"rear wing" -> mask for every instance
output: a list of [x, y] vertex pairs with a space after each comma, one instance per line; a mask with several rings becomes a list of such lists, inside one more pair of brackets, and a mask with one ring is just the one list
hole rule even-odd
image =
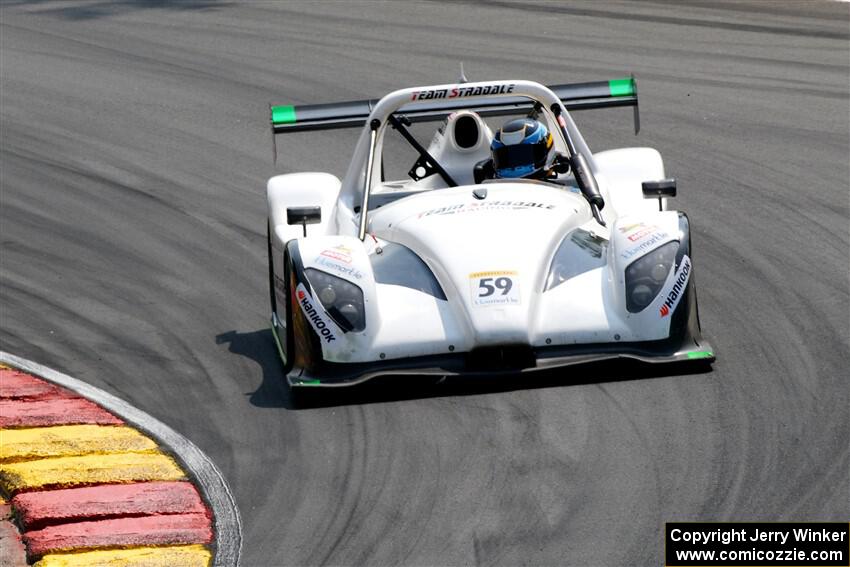
[[[272, 131], [274, 135], [302, 131], [362, 127], [380, 99], [370, 99], [336, 103], [301, 105], [270, 105]], [[635, 135], [639, 132], [640, 127], [636, 81], [632, 76], [613, 80], [548, 86], [570, 111], [599, 108], [630, 106], [634, 107], [634, 119]], [[402, 115], [411, 122], [440, 119], [457, 110], [469, 109], [483, 116], [493, 116], [513, 114], [518, 111], [531, 110], [534, 103], [523, 97], [505, 97], [486, 101], [476, 105], [462, 99], [453, 101], [444, 99], [430, 103], [420, 103], [400, 108], [395, 114]]]

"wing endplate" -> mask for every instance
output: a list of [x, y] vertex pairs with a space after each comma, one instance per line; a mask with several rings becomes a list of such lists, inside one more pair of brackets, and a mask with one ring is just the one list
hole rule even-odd
[[[379, 99], [367, 99], [334, 103], [295, 105], [270, 105], [272, 131], [275, 135], [300, 131], [362, 127]], [[635, 78], [631, 77], [612, 80], [547, 86], [561, 99], [568, 111], [578, 110], [630, 106], [635, 107], [635, 131], [640, 130], [637, 112], [638, 98]], [[532, 103], [524, 97], [499, 97], [485, 103], [471, 104], [463, 99], [416, 104], [400, 108], [396, 114], [402, 114], [410, 121], [438, 120], [457, 110], [468, 109], [485, 116], [507, 115], [532, 108]]]

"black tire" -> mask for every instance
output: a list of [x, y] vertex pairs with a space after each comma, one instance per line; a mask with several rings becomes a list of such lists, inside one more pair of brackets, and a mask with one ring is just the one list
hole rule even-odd
[[274, 273], [272, 253], [272, 247], [270, 231], [270, 221], [267, 221], [267, 257], [270, 300], [271, 313], [276, 313], [276, 299], [274, 285]]
[[288, 388], [290, 408], [295, 409], [308, 409], [316, 405], [320, 397], [317, 392], [317, 388], [300, 386], [290, 386]]
[[[290, 310], [286, 308], [285, 337], [280, 337], [279, 332], [281, 328], [276, 328], [280, 340], [284, 341], [285, 353], [285, 358], [281, 357], [281, 360], [284, 376], [290, 371], [293, 365], [294, 353], [294, 340], [292, 334], [292, 323]], [[270, 223], [267, 221], [267, 249], [270, 304], [272, 314], [277, 313], [277, 306], [274, 277], [274, 268], [273, 249], [271, 239]], [[284, 277], [286, 289], [289, 289], [290, 285], [289, 281], [290, 275], [288, 258], [285, 253], [283, 260], [284, 262]]]

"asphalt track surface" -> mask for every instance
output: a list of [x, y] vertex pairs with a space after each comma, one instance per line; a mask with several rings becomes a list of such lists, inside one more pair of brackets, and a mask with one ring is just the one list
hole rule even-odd
[[[215, 461], [233, 489], [244, 523], [243, 564], [578, 565], [661, 565], [665, 520], [847, 520], [850, 515], [848, 216], [850, 133], [850, 4], [829, 2], [689, 3], [436, 3], [126, 2], [2, 2], [2, 59], [0, 347], [61, 370], [125, 399], [183, 433]], [[644, 130], [634, 139], [629, 110], [594, 111], [576, 115], [593, 149], [643, 144], [660, 150], [681, 191], [675, 206], [690, 213], [703, 328], [719, 354], [713, 370], [641, 371], [621, 365], [596, 365], [539, 379], [385, 385], [311, 409], [291, 410], [268, 328], [264, 183], [275, 172], [309, 170], [344, 171], [355, 132], [303, 134], [282, 141], [279, 163], [272, 164], [266, 104], [322, 102], [371, 97], [405, 86], [453, 81], [461, 59], [471, 79], [524, 78], [551, 83], [615, 78], [633, 72], [638, 80]]]

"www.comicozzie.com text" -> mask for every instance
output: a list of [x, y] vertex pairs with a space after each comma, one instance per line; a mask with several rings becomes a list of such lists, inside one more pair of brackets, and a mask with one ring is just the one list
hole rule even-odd
[[804, 528], [765, 530], [757, 528], [750, 530], [746, 528], [734, 529], [716, 529], [707, 531], [685, 530], [675, 528], [670, 533], [671, 541], [683, 541], [696, 544], [701, 543], [721, 543], [725, 545], [734, 542], [743, 542], [750, 541], [787, 543], [792, 534], [795, 542], [844, 542], [848, 532], [823, 529], [818, 531], [810, 528]]

